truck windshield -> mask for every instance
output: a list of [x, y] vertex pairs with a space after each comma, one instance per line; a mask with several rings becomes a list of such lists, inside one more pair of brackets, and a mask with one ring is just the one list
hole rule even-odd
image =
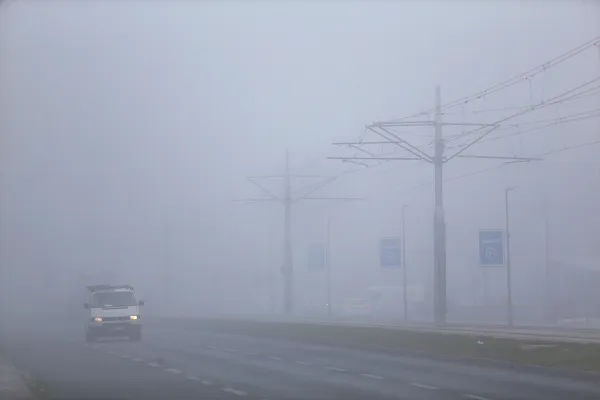
[[108, 292], [96, 293], [92, 296], [91, 307], [94, 308], [116, 306], [133, 306], [137, 304], [134, 297], [133, 292], [129, 291], [122, 291], [118, 292]]

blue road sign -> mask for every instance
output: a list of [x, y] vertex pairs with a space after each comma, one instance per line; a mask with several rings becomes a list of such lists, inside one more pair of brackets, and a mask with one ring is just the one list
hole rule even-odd
[[479, 230], [479, 257], [481, 266], [504, 266], [504, 231], [500, 229], [494, 230]]
[[397, 268], [401, 267], [401, 243], [400, 238], [380, 238], [380, 262], [382, 267], [391, 268]]
[[311, 244], [308, 249], [308, 269], [325, 269], [327, 261], [327, 247], [323, 244]]

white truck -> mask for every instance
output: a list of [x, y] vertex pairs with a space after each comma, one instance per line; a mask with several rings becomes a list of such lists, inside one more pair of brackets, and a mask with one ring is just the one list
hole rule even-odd
[[133, 340], [137, 341], [141, 340], [141, 332], [142, 326], [141, 321], [140, 306], [144, 305], [144, 300], [136, 301], [135, 291], [133, 287], [129, 285], [111, 285], [104, 284], [87, 286], [87, 293], [88, 301], [83, 305], [86, 310], [85, 335], [86, 341], [90, 342], [95, 341], [98, 337], [109, 336], [125, 336]]

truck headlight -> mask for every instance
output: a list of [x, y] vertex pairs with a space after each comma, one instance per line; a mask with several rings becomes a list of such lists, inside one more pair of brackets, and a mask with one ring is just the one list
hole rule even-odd
[[138, 316], [134, 315], [133, 315], [128, 318], [131, 320], [137, 320], [138, 318]]
[[101, 322], [104, 320], [100, 317], [94, 317], [93, 320], [95, 322]]

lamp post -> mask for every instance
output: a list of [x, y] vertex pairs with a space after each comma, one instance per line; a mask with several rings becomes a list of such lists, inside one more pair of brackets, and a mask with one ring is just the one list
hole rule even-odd
[[512, 295], [511, 272], [510, 242], [510, 236], [509, 209], [509, 192], [515, 189], [511, 187], [507, 187], [505, 190], [505, 218], [506, 240], [506, 268], [507, 290], [507, 318], [509, 326], [513, 326], [513, 314]]

